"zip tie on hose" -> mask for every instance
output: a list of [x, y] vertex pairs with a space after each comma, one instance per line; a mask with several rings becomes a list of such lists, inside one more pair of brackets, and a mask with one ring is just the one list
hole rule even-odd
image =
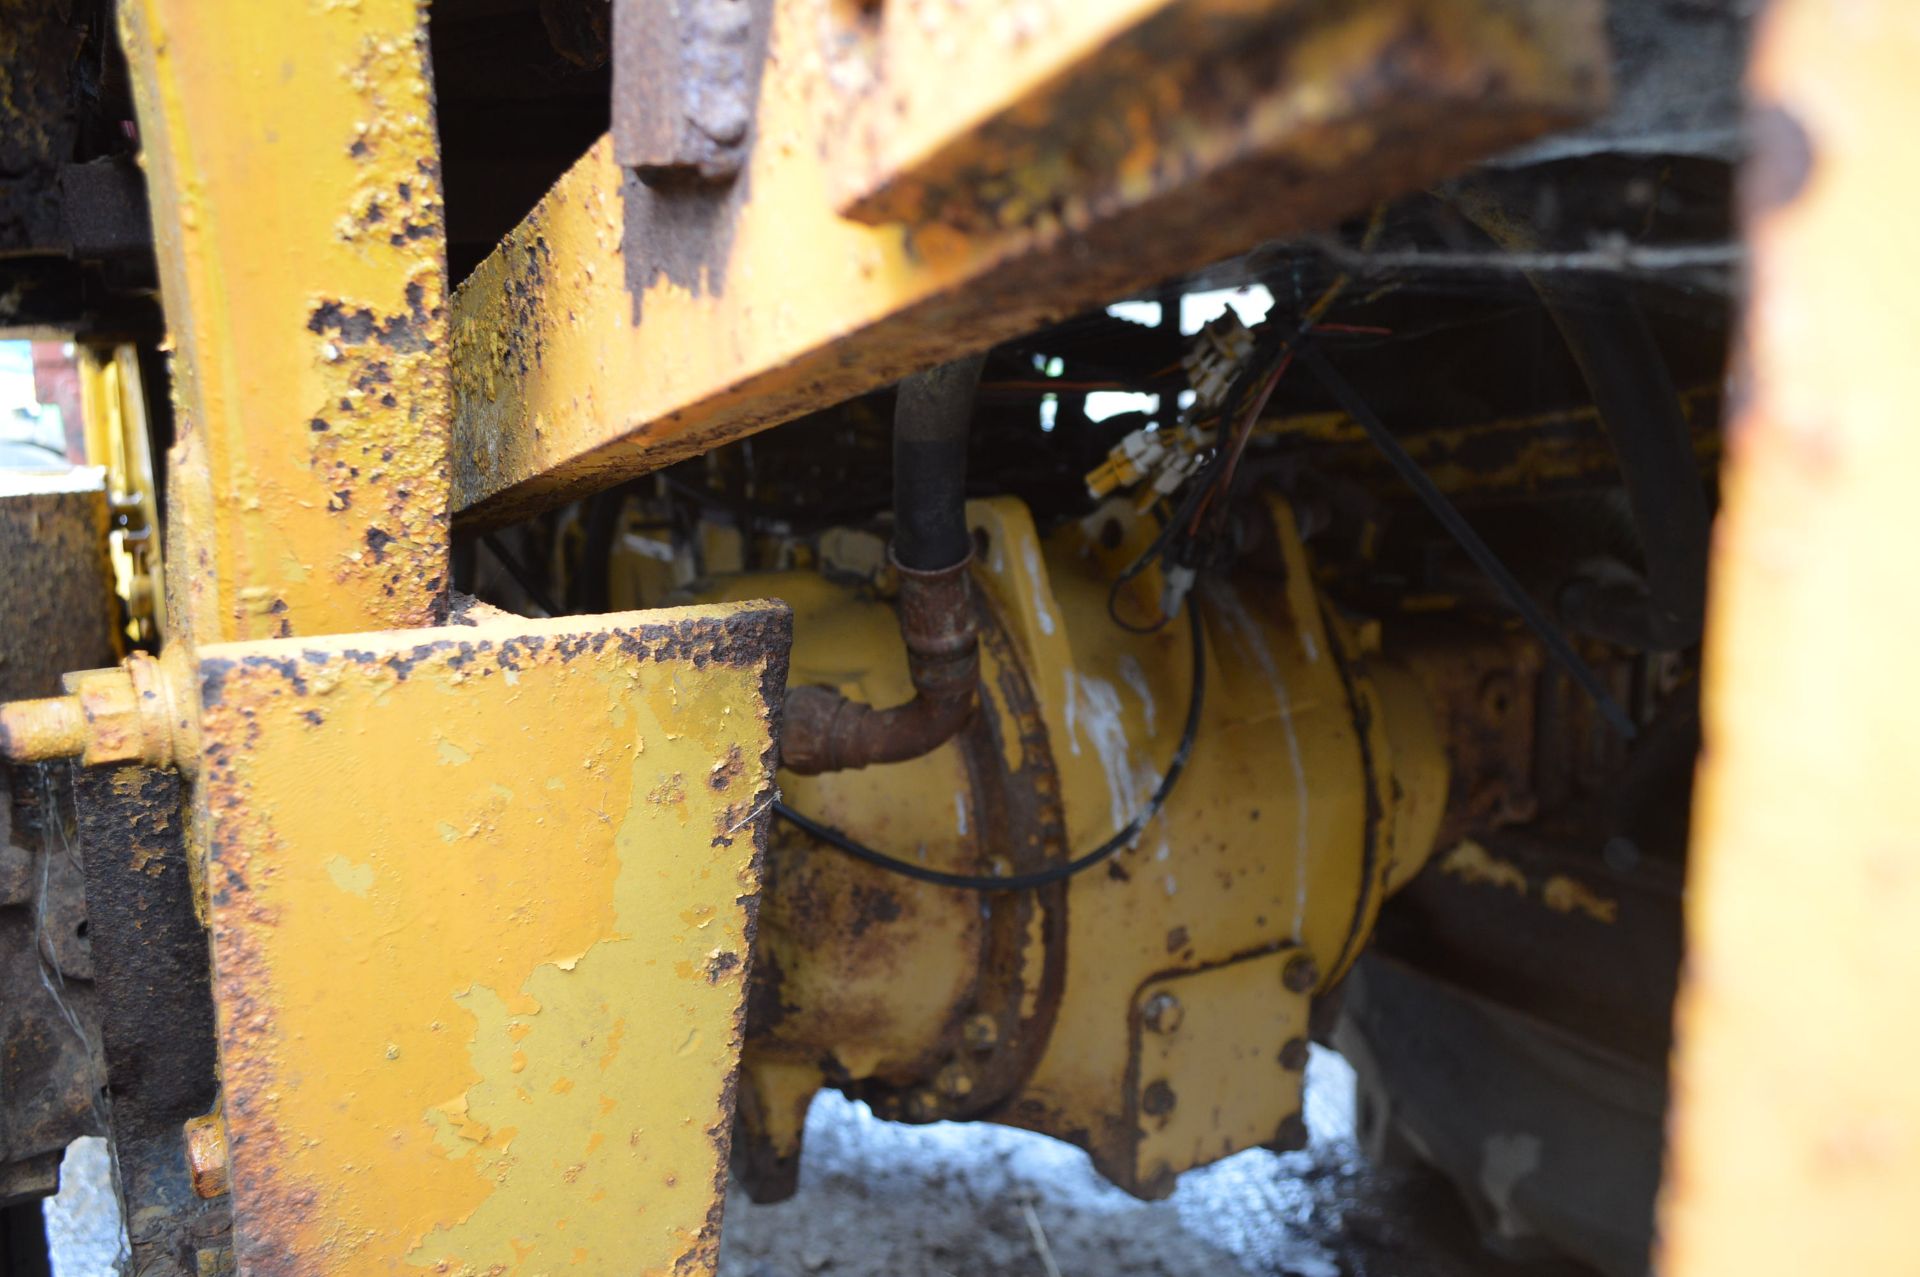
[[1003, 876], [958, 874], [932, 869], [869, 847], [847, 834], [808, 817], [777, 799], [772, 803], [775, 814], [802, 831], [856, 859], [915, 880], [955, 889], [989, 893], [1032, 890], [1062, 882], [1102, 863], [1135, 841], [1169, 799], [1188, 763], [1198, 733], [1204, 701], [1205, 677], [1205, 635], [1197, 601], [1190, 597], [1186, 604], [1191, 627], [1192, 666], [1188, 709], [1180, 741], [1161, 780], [1145, 807], [1127, 824], [1094, 849], [1072, 860], [1026, 874]]

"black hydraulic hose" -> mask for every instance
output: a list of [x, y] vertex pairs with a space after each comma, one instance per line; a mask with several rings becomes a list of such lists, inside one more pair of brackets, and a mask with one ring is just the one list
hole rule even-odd
[[1431, 513], [1490, 580], [1563, 668], [1590, 696], [1604, 717], [1625, 740], [1636, 737], [1636, 727], [1596, 674], [1536, 604], [1518, 580], [1413, 459], [1349, 382], [1340, 375], [1317, 347], [1310, 344], [1303, 348], [1301, 356], [1346, 413], [1359, 423], [1381, 453]]
[[1703, 628], [1710, 527], [1707, 499], [1680, 400], [1653, 332], [1626, 282], [1611, 280], [1562, 283], [1541, 275], [1531, 279], [1585, 380], [1617, 459], [1641, 545], [1645, 576], [1645, 590], [1580, 580], [1564, 590], [1558, 604], [1563, 617], [1576, 629], [1640, 651], [1676, 651], [1697, 643]]
[[905, 379], [899, 384], [894, 429], [894, 559], [905, 568], [928, 572], [944, 570], [964, 560], [971, 552], [971, 539], [964, 515], [968, 440], [974, 397], [985, 359], [984, 354], [952, 362]]
[[[1703, 628], [1711, 514], [1684, 412], [1659, 345], [1627, 280], [1529, 271], [1527, 278], [1562, 337], [1589, 391], [1617, 459], [1642, 550], [1645, 587], [1578, 579], [1563, 589], [1557, 602], [1562, 617], [1576, 630], [1638, 650], [1675, 651], [1697, 643]], [[1541, 250], [1540, 236], [1490, 188], [1468, 180], [1448, 189], [1449, 201], [1499, 245], [1514, 252]]]

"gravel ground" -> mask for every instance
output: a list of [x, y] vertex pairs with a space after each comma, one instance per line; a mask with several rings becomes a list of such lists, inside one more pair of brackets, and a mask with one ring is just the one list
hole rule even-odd
[[1482, 1252], [1463, 1209], [1445, 1185], [1429, 1174], [1380, 1175], [1368, 1168], [1352, 1136], [1353, 1073], [1340, 1056], [1316, 1047], [1308, 1069], [1305, 1114], [1311, 1137], [1308, 1149], [1283, 1156], [1255, 1149], [1184, 1175], [1171, 1199], [1149, 1203], [1131, 1198], [1098, 1178], [1083, 1152], [1043, 1136], [989, 1125], [894, 1126], [833, 1092], [822, 1093], [808, 1116], [799, 1193], [787, 1203], [755, 1207], [736, 1187], [727, 1206], [719, 1277], [1358, 1277], [1578, 1277], [1580, 1270], [1558, 1263], [1517, 1266]]
[[[1140, 1203], [1101, 1181], [1082, 1152], [1040, 1135], [988, 1125], [895, 1126], [833, 1092], [822, 1093], [809, 1113], [800, 1191], [786, 1203], [757, 1207], [736, 1189], [727, 1203], [719, 1277], [1484, 1277], [1575, 1277], [1577, 1271], [1560, 1265], [1516, 1267], [1479, 1252], [1459, 1204], [1431, 1177], [1386, 1177], [1367, 1168], [1351, 1136], [1353, 1073], [1337, 1055], [1316, 1048], [1308, 1072], [1306, 1115], [1312, 1141], [1305, 1151], [1283, 1155], [1253, 1150], [1184, 1176], [1171, 1199]], [[46, 1207], [57, 1277], [110, 1277], [121, 1236], [104, 1143], [85, 1139], [70, 1150], [61, 1194]]]

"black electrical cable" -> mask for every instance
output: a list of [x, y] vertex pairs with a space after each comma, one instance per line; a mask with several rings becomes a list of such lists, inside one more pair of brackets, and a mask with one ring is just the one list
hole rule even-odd
[[854, 858], [908, 878], [950, 888], [987, 893], [1031, 890], [1062, 882], [1110, 858], [1137, 838], [1171, 795], [1190, 758], [1202, 716], [1205, 683], [1204, 630], [1197, 602], [1189, 598], [1187, 607], [1192, 633], [1192, 664], [1189, 703], [1182, 736], [1161, 781], [1143, 809], [1131, 821], [1090, 852], [1049, 868], [1019, 875], [1001, 876], [957, 874], [931, 869], [868, 847], [845, 833], [809, 818], [776, 799], [771, 807], [775, 814], [804, 832]]
[[1589, 694], [1604, 717], [1624, 739], [1633, 740], [1637, 734], [1634, 724], [1597, 676], [1491, 549], [1394, 437], [1349, 382], [1337, 372], [1316, 345], [1307, 344], [1300, 353], [1330, 393], [1359, 424], [1419, 499], [1490, 579], [1568, 673]]

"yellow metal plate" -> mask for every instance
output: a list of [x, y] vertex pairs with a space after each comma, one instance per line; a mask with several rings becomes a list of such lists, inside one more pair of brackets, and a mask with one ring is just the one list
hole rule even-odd
[[1282, 1137], [1282, 1126], [1301, 1115], [1303, 1072], [1281, 1063], [1289, 1041], [1308, 1038], [1309, 997], [1284, 988], [1284, 967], [1301, 951], [1286, 949], [1145, 983], [1136, 994], [1133, 1018], [1135, 1079], [1134, 1112], [1138, 1125], [1135, 1180], [1144, 1190], [1170, 1190], [1174, 1173]]
[[354, 0], [350, 3], [262, 3], [257, 0], [131, 0], [117, 7], [135, 98], [172, 359], [178, 440], [172, 456], [168, 558], [178, 567], [168, 618], [174, 632], [204, 642], [427, 625], [443, 617], [448, 573], [449, 370], [446, 349], [444, 220], [424, 0]]
[[789, 620], [783, 605], [757, 604], [206, 647], [198, 655], [204, 731], [197, 813], [209, 858], [210, 917], [238, 1257], [242, 1273], [708, 1273], [715, 1259], [758, 865], [773, 772], [767, 704], [784, 683]]
[[1912, 134], [1920, 103], [1920, 11], [1908, 0], [1775, 0], [1756, 29], [1750, 84], [1753, 153], [1743, 178], [1750, 278], [1713, 553], [1703, 692], [1704, 745], [1687, 871], [1685, 977], [1677, 1009], [1670, 1143], [1656, 1268], [1673, 1277], [1770, 1277], [1775, 1274], [1908, 1274], [1920, 1272], [1920, 1082], [1915, 1079], [1920, 993], [1920, 685], [1911, 675], [1920, 617], [1912, 550], [1920, 536], [1920, 432], [1917, 428], [1920, 240], [1896, 226], [1920, 198], [1920, 158]]

